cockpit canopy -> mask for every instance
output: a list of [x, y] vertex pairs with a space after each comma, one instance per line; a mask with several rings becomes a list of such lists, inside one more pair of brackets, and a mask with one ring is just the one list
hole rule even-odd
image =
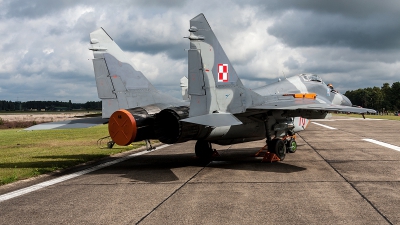
[[314, 74], [301, 74], [300, 76], [304, 79], [302, 80], [308, 81], [312, 81], [316, 82], [325, 83], [322, 80], [318, 75]]

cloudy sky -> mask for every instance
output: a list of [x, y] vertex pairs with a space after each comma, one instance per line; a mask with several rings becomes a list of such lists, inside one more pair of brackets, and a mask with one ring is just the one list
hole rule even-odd
[[400, 1], [396, 0], [338, 0], [332, 1], [310, 0], [256, 0], [244, 2], [240, 0], [122, 0], [116, 1], [94, 0], [77, 1], [69, 0], [0, 0], [0, 100], [22, 101], [37, 100], [53, 100], [82, 102], [99, 100], [97, 96], [92, 65], [92, 52], [88, 50], [90, 32], [102, 26], [122, 49], [127, 52], [137, 70], [141, 70], [159, 90], [170, 93], [176, 97], [180, 97], [179, 79], [187, 74], [187, 56], [188, 40], [183, 37], [188, 35], [189, 20], [203, 12], [245, 85], [251, 88], [274, 82], [283, 77], [305, 72], [319, 74], [326, 83], [332, 83], [341, 92], [366, 87], [381, 86], [385, 82], [392, 83], [400, 80]]

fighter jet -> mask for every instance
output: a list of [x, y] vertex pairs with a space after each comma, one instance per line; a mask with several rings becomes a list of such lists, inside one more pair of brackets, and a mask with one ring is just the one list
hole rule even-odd
[[319, 76], [314, 74], [300, 74], [263, 87], [250, 90], [244, 86], [203, 14], [199, 15], [190, 20], [188, 40], [190, 45], [188, 52], [188, 80], [181, 80], [182, 93], [185, 100], [180, 100], [159, 92], [153, 86], [140, 71], [135, 70], [133, 65], [125, 54], [107, 33], [102, 28], [90, 33], [90, 42], [94, 57], [93, 64], [98, 93], [98, 97], [102, 100], [102, 120], [108, 120], [108, 130], [113, 142], [119, 145], [128, 145], [133, 142], [150, 139], [157, 139], [163, 143], [172, 144], [196, 139], [195, 154], [202, 158], [208, 158], [215, 154], [211, 144], [228, 145], [265, 139], [269, 151], [275, 154], [280, 160], [284, 159], [287, 152], [294, 152], [296, 145], [294, 138], [295, 133], [305, 129], [310, 119], [318, 119], [325, 118], [331, 112], [346, 112], [359, 113], [376, 112], [371, 109], [353, 107], [349, 99], [325, 84]]

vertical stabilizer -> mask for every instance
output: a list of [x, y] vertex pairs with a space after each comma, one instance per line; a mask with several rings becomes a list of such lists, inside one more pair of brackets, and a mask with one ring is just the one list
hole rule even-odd
[[191, 97], [190, 112], [190, 117], [208, 114], [218, 112], [223, 112], [235, 114], [243, 112], [256, 101], [262, 101], [261, 96], [244, 87], [235, 70], [220, 44], [203, 14], [202, 13], [190, 20], [190, 27], [189, 32], [190, 48], [188, 52], [188, 71], [189, 87], [188, 92]]
[[153, 102], [152, 101], [151, 93], [156, 91], [152, 85], [140, 71], [136, 71], [127, 56], [106, 32], [102, 28], [90, 33], [90, 40], [91, 46], [89, 49], [93, 51], [94, 58], [93, 63], [97, 88], [98, 92], [98, 96], [102, 101], [103, 106], [102, 107], [103, 118], [108, 118], [115, 111], [119, 109], [126, 109], [148, 104]]

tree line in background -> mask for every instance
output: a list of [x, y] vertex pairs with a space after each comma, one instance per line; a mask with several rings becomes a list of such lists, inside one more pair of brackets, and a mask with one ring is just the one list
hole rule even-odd
[[[400, 82], [396, 82], [391, 85], [388, 83], [384, 83], [382, 87], [370, 87], [356, 90], [346, 91], [344, 95], [348, 97], [354, 105], [357, 105], [366, 108], [371, 108], [381, 112], [384, 111], [396, 111], [400, 110]], [[89, 101], [85, 103], [78, 103], [54, 101], [32, 101], [22, 102], [16, 101], [16, 102], [0, 100], [0, 111], [27, 111], [31, 110], [36, 111], [55, 111], [78, 110], [102, 110], [102, 105], [101, 101]]]
[[72, 103], [71, 101], [67, 102], [53, 101], [29, 101], [25, 102], [15, 101], [17, 102], [10, 101], [0, 100], [0, 111], [58, 111], [81, 110], [102, 110], [102, 105], [101, 101], [89, 101], [85, 103]]
[[348, 97], [354, 105], [357, 105], [365, 108], [369, 108], [374, 109], [380, 112], [385, 111], [396, 111], [400, 110], [400, 82], [396, 82], [391, 85], [391, 87], [389, 83], [384, 83], [382, 87], [375, 87], [371, 88], [371, 87], [349, 91], [346, 91], [344, 95]]

